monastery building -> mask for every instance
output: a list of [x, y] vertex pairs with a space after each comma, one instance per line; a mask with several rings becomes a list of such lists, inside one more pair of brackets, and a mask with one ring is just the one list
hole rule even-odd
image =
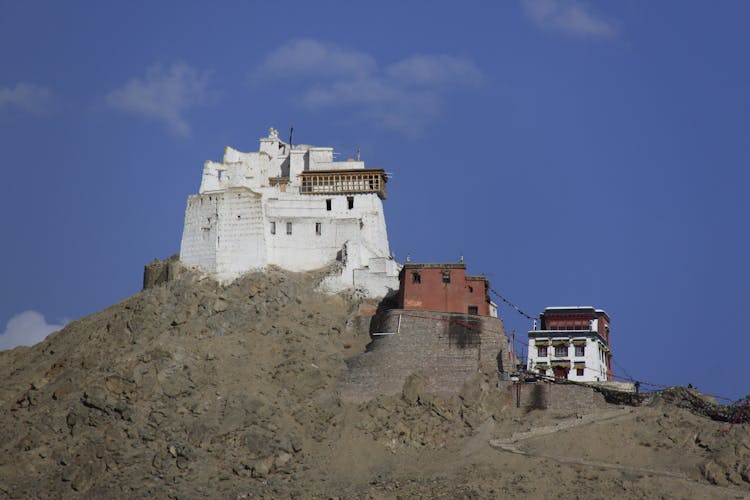
[[246, 153], [227, 147], [222, 162], [207, 161], [204, 165], [199, 193], [188, 197], [180, 255], [182, 263], [196, 267], [222, 281], [230, 281], [244, 273], [271, 265], [298, 272], [319, 269], [337, 262], [336, 271], [324, 281], [324, 287], [331, 293], [352, 288], [366, 296], [380, 297], [395, 293], [399, 286], [399, 267], [390, 254], [382, 202], [386, 195], [387, 175], [383, 169], [366, 168], [363, 161], [334, 161], [334, 148], [287, 144], [279, 139], [277, 131], [272, 128], [268, 137], [260, 139], [259, 151]]
[[425, 310], [488, 316], [497, 317], [497, 306], [489, 299], [489, 283], [485, 276], [481, 275], [470, 276], [466, 274], [466, 266], [463, 262], [455, 263], [413, 263], [407, 262], [403, 267], [400, 274], [399, 305], [400, 309]]
[[552, 375], [556, 377], [577, 381], [601, 382], [612, 380], [612, 354], [610, 348], [610, 320], [605, 310], [579, 306], [575, 307], [547, 307], [540, 316], [539, 330], [535, 321], [534, 330], [528, 332], [529, 339], [528, 358], [528, 370], [543, 375]]

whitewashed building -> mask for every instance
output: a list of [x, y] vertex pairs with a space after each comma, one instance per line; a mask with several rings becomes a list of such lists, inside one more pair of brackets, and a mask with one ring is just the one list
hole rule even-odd
[[603, 310], [588, 306], [575, 306], [573, 307], [547, 307], [540, 316], [538, 324], [535, 319], [534, 330], [528, 332], [529, 339], [527, 365], [528, 371], [544, 375], [576, 381], [597, 382], [609, 381], [612, 377], [612, 354], [610, 346], [610, 321], [607, 313]]
[[352, 288], [369, 297], [384, 296], [398, 290], [400, 268], [390, 254], [382, 201], [386, 195], [387, 176], [383, 169], [366, 168], [363, 161], [334, 161], [333, 148], [289, 144], [280, 140], [273, 127], [268, 137], [260, 139], [260, 151], [246, 153], [227, 147], [222, 162], [207, 161], [204, 165], [199, 193], [188, 197], [179, 259], [185, 264], [196, 267], [222, 281], [230, 281], [247, 272], [272, 265], [296, 272], [319, 269], [338, 261], [336, 271], [324, 281], [324, 289], [333, 292]]

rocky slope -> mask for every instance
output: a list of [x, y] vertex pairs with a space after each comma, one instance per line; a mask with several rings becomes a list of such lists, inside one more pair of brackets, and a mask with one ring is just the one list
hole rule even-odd
[[419, 373], [407, 378], [402, 394], [355, 405], [342, 402], [335, 387], [348, 359], [364, 351], [369, 339], [355, 297], [322, 295], [314, 292], [323, 274], [293, 274], [274, 270], [247, 276], [226, 287], [187, 272], [172, 281], [150, 288], [101, 312], [74, 322], [34, 347], [0, 352], [0, 496], [13, 498], [124, 497], [217, 498], [282, 497], [484, 497], [693, 497], [738, 498], [750, 495], [750, 435], [747, 424], [730, 426], [698, 415], [670, 400], [654, 398], [640, 408], [613, 406], [586, 414], [515, 409], [496, 386], [493, 374], [479, 374], [465, 385], [460, 397], [445, 400], [425, 392]]

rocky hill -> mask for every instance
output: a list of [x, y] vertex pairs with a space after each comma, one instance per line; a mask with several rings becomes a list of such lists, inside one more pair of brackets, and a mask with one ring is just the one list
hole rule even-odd
[[680, 398], [652, 397], [639, 407], [609, 405], [586, 412], [516, 409], [491, 373], [477, 373], [454, 398], [439, 397], [427, 392], [425, 380], [418, 372], [408, 377], [400, 394], [354, 404], [341, 400], [337, 386], [350, 360], [364, 352], [370, 340], [355, 296], [317, 294], [322, 273], [296, 274], [273, 270], [246, 276], [226, 286], [188, 272], [151, 287], [103, 311], [74, 322], [36, 346], [0, 352], [0, 497], [83, 498], [421, 497], [430, 498], [667, 497], [742, 498], [750, 495], [750, 435], [747, 424], [728, 426], [680, 406]]

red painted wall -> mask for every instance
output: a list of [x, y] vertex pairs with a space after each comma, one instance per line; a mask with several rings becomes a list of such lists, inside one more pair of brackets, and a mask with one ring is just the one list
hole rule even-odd
[[[431, 267], [411, 267], [407, 264], [403, 269], [400, 278], [400, 308], [405, 309], [463, 313], [468, 313], [469, 306], [476, 306], [478, 315], [489, 315], [488, 285], [486, 279], [466, 279], [466, 269], [457, 267], [452, 268], [435, 266]], [[443, 283], [443, 272], [450, 272], [450, 283]], [[414, 273], [419, 273], [420, 281], [416, 283], [413, 277]]]
[[588, 329], [589, 320], [598, 319], [598, 333], [604, 340], [607, 345], [609, 345], [609, 332], [607, 328], [609, 324], [609, 319], [605, 314], [599, 313], [582, 313], [574, 314], [563, 312], [558, 313], [552, 312], [545, 312], [542, 329], [554, 330], [558, 329], [562, 330], [567, 329]]

